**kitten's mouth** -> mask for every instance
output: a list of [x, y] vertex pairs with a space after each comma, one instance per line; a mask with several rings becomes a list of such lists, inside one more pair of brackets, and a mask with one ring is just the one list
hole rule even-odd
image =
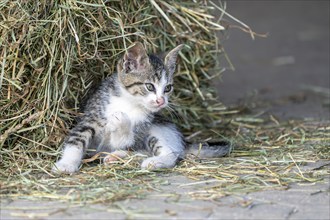
[[160, 105], [157, 104], [151, 105], [150, 109], [154, 112], [158, 111], [162, 109], [166, 106], [165, 103]]
[[157, 104], [156, 106], [157, 108], [161, 108], [165, 107], [165, 103], [161, 103], [163, 104]]

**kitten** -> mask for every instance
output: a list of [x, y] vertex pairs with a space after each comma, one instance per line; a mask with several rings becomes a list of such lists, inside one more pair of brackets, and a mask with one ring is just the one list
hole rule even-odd
[[203, 150], [206, 146], [207, 150], [200, 151], [198, 144], [184, 151], [186, 147], [182, 135], [177, 129], [175, 125], [167, 121], [156, 113], [167, 106], [169, 97], [173, 90], [173, 75], [175, 71], [177, 55], [184, 45], [179, 45], [167, 54], [164, 61], [154, 55], [148, 55], [141, 43], [137, 42], [127, 50], [124, 56], [117, 64], [117, 72], [105, 79], [97, 90], [87, 102], [79, 122], [70, 132], [64, 142], [64, 149], [61, 159], [54, 164], [53, 171], [57, 172], [72, 173], [77, 172], [87, 149], [94, 149], [98, 152], [112, 152], [103, 159], [106, 164], [119, 157], [125, 157], [127, 150], [147, 150], [151, 156], [143, 161], [141, 165], [142, 169], [165, 168], [174, 167], [179, 159], [183, 158], [186, 153], [200, 154], [209, 157], [222, 156], [228, 153], [229, 149], [226, 142], [222, 148], [217, 145], [213, 148], [204, 143]]

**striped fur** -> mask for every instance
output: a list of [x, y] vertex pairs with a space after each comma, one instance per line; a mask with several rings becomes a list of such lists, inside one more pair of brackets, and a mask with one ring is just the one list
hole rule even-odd
[[141, 167], [145, 169], [160, 168], [169, 168], [174, 166], [178, 160], [184, 156], [184, 151], [185, 145], [181, 133], [176, 129], [175, 125], [159, 117], [157, 113], [162, 109], [167, 106], [169, 97], [172, 91], [173, 79], [177, 56], [183, 45], [178, 46], [168, 53], [164, 60], [162, 60], [156, 56], [147, 54], [142, 44], [138, 42], [131, 46], [126, 52], [121, 60], [117, 63], [117, 72], [105, 79], [97, 90], [91, 95], [83, 109], [83, 114], [74, 128], [70, 131], [63, 144], [63, 151], [61, 159], [54, 164], [53, 172], [73, 173], [79, 170], [82, 159], [90, 149], [94, 149], [98, 152], [103, 151], [113, 152], [114, 153], [105, 159], [105, 163], [112, 160], [118, 156], [125, 156], [128, 149], [141, 150], [146, 150], [150, 153], [150, 157], [143, 161]]
[[[167, 63], [156, 56], [147, 54], [141, 43], [136, 43], [129, 48], [117, 65], [117, 72], [105, 79], [97, 90], [90, 97], [84, 107], [83, 114], [76, 126], [70, 131], [64, 142], [62, 158], [54, 165], [53, 171], [59, 172], [70, 173], [78, 171], [83, 157], [89, 149], [95, 149], [96, 151], [120, 152], [130, 149], [151, 149], [146, 141], [149, 137], [151, 132], [154, 127], [153, 122], [155, 114], [167, 105], [169, 96], [172, 91], [173, 77], [175, 66], [175, 62]], [[178, 150], [177, 157], [183, 152], [184, 146], [178, 131], [173, 126], [169, 131], [168, 137], [172, 135], [177, 136]], [[167, 58], [169, 61], [175, 59], [182, 46], [180, 45], [168, 54], [173, 58]], [[155, 153], [153, 148], [153, 155], [160, 155], [162, 152]], [[162, 137], [153, 137], [161, 141]], [[166, 148], [166, 145], [160, 148]], [[175, 161], [178, 158], [171, 159]], [[121, 153], [118, 155], [125, 155]]]

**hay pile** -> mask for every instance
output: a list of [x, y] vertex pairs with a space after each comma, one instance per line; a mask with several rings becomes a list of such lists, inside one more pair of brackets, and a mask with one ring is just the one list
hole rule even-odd
[[[209, 86], [209, 80], [221, 74], [221, 70], [210, 72], [216, 67], [218, 56], [221, 52], [216, 32], [223, 29], [218, 20], [210, 13], [217, 9], [212, 5], [207, 5], [205, 1], [164, 1], [160, 0], [138, 1], [78, 1], [74, 0], [48, 1], [24, 0], [26, 1], [2, 1], [0, 8], [1, 15], [0, 24], [0, 123], [1, 175], [9, 176], [32, 170], [43, 170], [58, 155], [61, 141], [73, 123], [79, 109], [79, 101], [93, 84], [115, 71], [116, 62], [130, 44], [136, 41], [143, 42], [152, 53], [167, 51], [182, 42], [190, 47], [182, 52], [176, 80], [176, 92], [173, 97], [176, 113], [175, 120], [179, 120], [182, 127], [187, 133], [192, 133], [220, 119], [219, 111], [225, 108], [219, 104], [215, 104], [214, 90]], [[48, 163], [41, 163], [47, 159]], [[219, 16], [224, 15], [219, 11]]]

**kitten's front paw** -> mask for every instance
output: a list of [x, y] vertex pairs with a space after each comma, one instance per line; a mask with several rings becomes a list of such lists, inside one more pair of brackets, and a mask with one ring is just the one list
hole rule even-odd
[[62, 173], [71, 174], [77, 172], [79, 169], [79, 165], [74, 164], [72, 163], [68, 163], [63, 161], [60, 161], [56, 162], [52, 169], [52, 172], [55, 173]]
[[176, 162], [168, 159], [168, 158], [159, 157], [155, 156], [156, 157], [151, 157], [144, 160], [141, 165], [141, 168], [144, 169], [152, 170], [162, 168], [173, 168], [175, 166]]
[[129, 155], [128, 152], [129, 151], [117, 150], [113, 152], [104, 157], [103, 162], [107, 165], [121, 160]]
[[122, 112], [116, 112], [112, 114], [109, 119], [109, 126], [108, 124], [109, 129], [111, 132], [128, 129], [129, 128], [131, 127], [131, 123], [127, 114]]

